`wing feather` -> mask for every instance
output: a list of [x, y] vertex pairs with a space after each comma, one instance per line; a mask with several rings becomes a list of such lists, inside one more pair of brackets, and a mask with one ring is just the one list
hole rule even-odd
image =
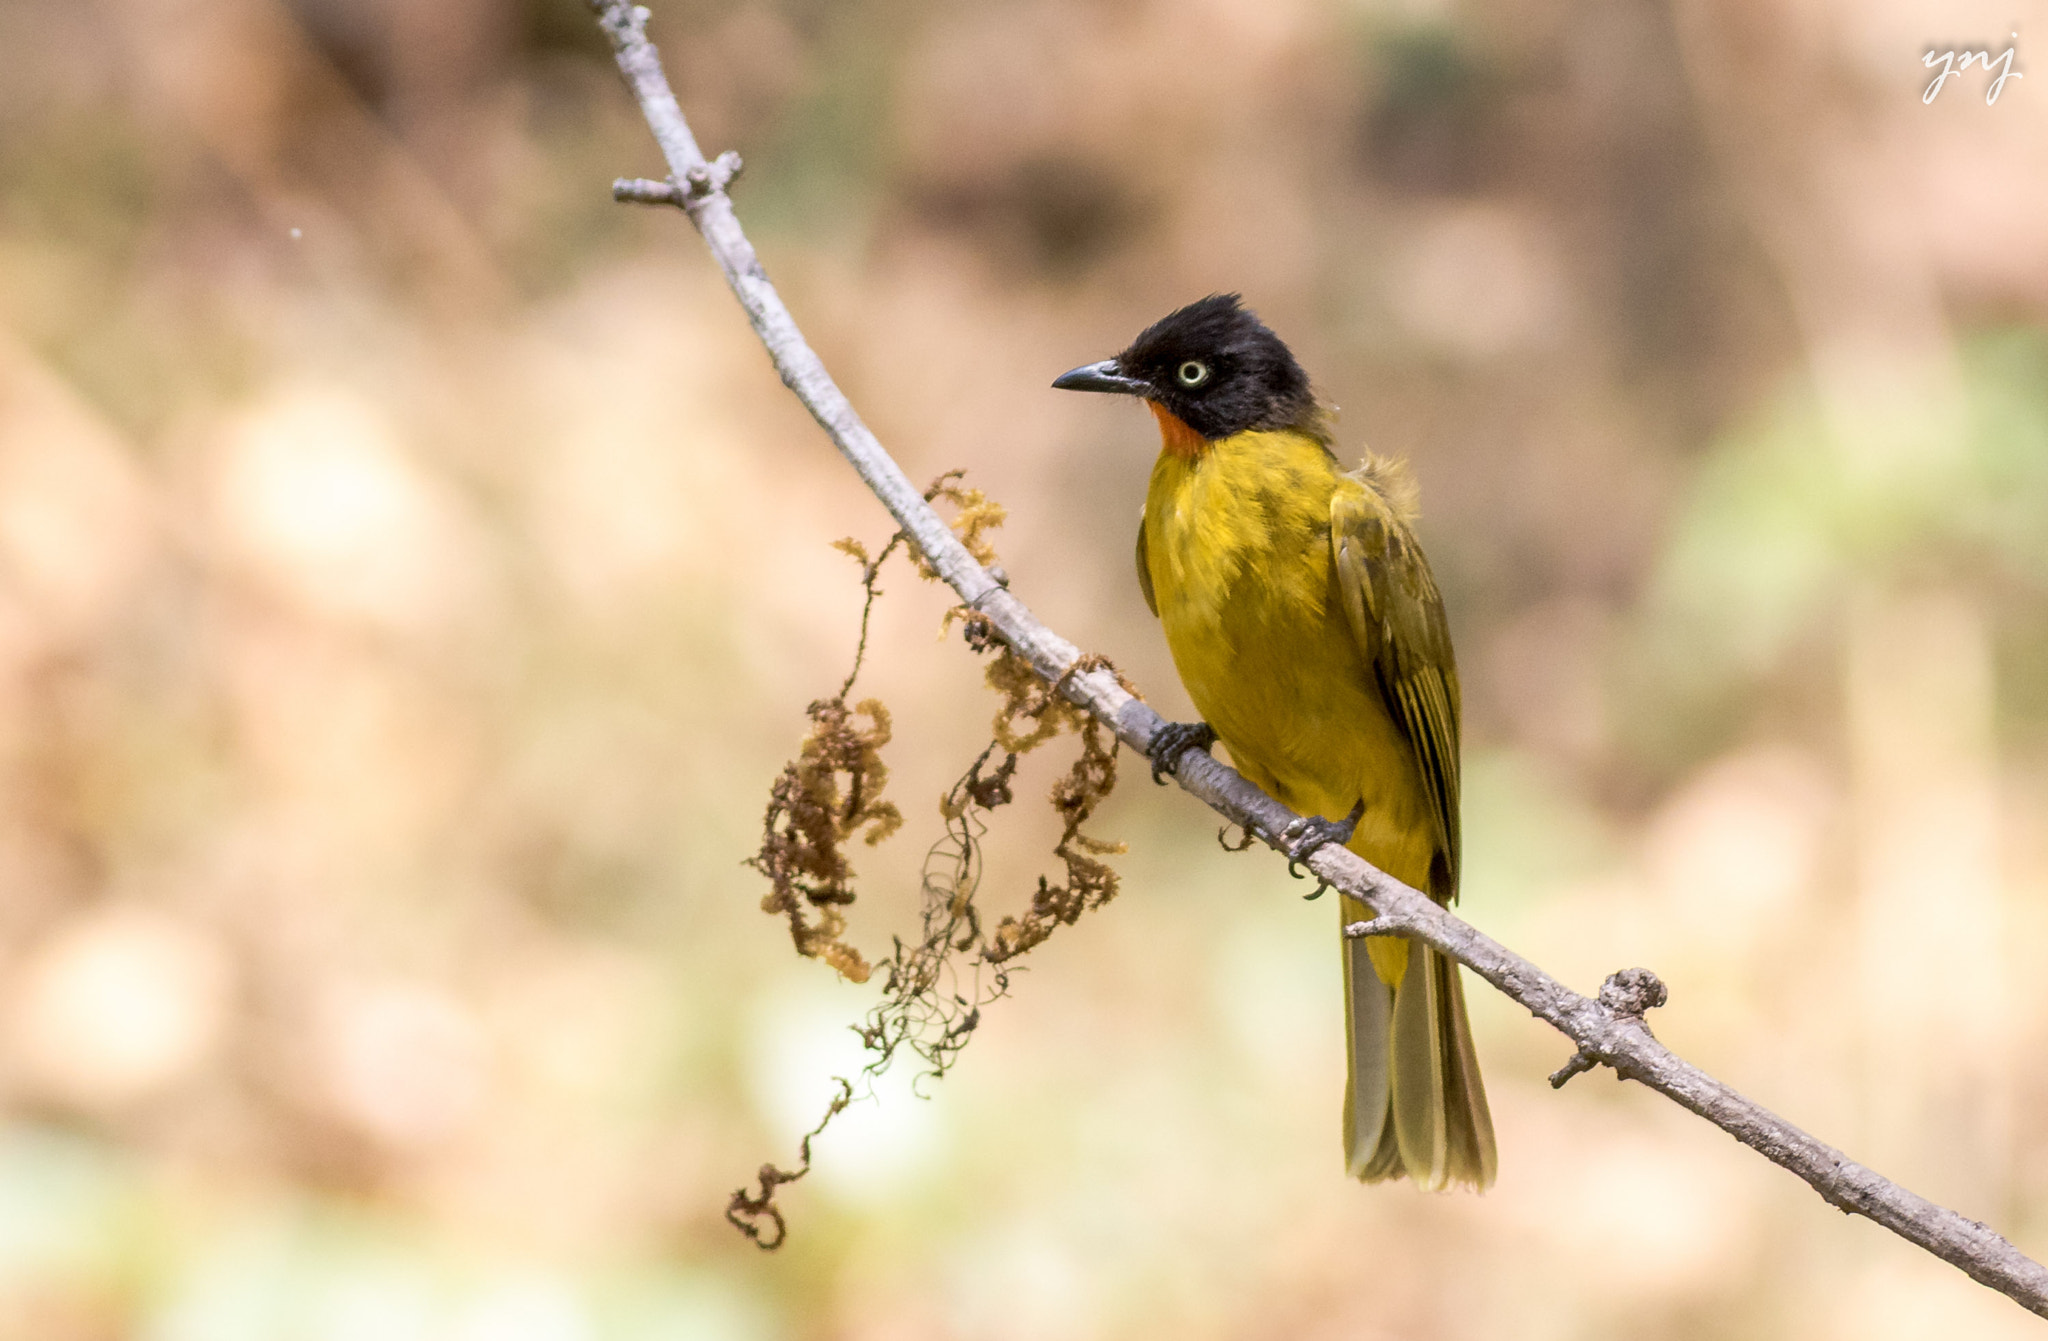
[[1444, 607], [1426, 560], [1402, 516], [1365, 470], [1343, 477], [1331, 501], [1331, 530], [1335, 575], [1346, 621], [1390, 711], [1407, 736], [1431, 799], [1445, 871], [1445, 887], [1428, 891], [1445, 902], [1456, 898], [1460, 863], [1460, 693]]
[[1158, 614], [1158, 606], [1149, 568], [1146, 520], [1142, 509], [1137, 533], [1135, 554], [1137, 575], [1140, 589], [1148, 608], [1156, 618]]

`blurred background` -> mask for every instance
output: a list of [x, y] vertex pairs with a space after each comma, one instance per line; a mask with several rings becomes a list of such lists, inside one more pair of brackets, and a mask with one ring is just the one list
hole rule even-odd
[[[858, 588], [834, 537], [884, 538], [884, 516], [785, 392], [682, 218], [610, 203], [612, 177], [661, 172], [649, 137], [576, 0], [0, 0], [0, 1337], [60, 1341], [588, 1341], [987, 1338], [1862, 1338], [2031, 1335], [2022, 1310], [1859, 1219], [1661, 1099], [1600, 1073], [1551, 1092], [1565, 1042], [1487, 989], [1469, 989], [1502, 1148], [1499, 1187], [1477, 1198], [1344, 1179], [1336, 920], [1264, 854], [1223, 855], [1210, 813], [1131, 768], [1092, 830], [1130, 843], [1120, 901], [1052, 939], [925, 1101], [894, 1076], [819, 1141], [815, 1176], [786, 1190], [790, 1245], [764, 1256], [720, 1220], [724, 1199], [764, 1160], [791, 1162], [874, 995], [794, 956], [749, 870], [768, 787], [852, 651]], [[1341, 443], [1410, 457], [1462, 661], [1467, 719], [1465, 916], [1580, 989], [1644, 963], [1673, 988], [1655, 1029], [1689, 1058], [1862, 1160], [2048, 1255], [2048, 92], [2043, 4], [1209, 1], [661, 0], [652, 28], [704, 146], [745, 155], [738, 208], [808, 335], [913, 478], [958, 466], [1012, 510], [998, 542], [1017, 591], [1057, 630], [1116, 661], [1170, 717], [1189, 712], [1129, 564], [1156, 432], [1141, 410], [1047, 387], [1192, 297], [1241, 289], [1342, 408]], [[896, 708], [893, 786], [907, 830], [860, 864], [852, 937], [873, 954], [909, 927], [939, 794], [984, 745], [992, 701], [959, 639], [935, 640], [944, 598], [900, 570], [885, 582], [865, 688]], [[1071, 745], [1033, 756], [990, 841], [985, 903], [1014, 909], [1054, 863], [1043, 791]], [[1925, 100], [1927, 51], [2012, 48], [2019, 72], [1992, 106], [1979, 69]]]

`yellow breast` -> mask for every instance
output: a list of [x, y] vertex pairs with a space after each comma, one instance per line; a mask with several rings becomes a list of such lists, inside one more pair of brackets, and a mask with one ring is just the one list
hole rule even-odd
[[1430, 851], [1427, 799], [1410, 748], [1388, 712], [1336, 599], [1330, 541], [1330, 503], [1338, 481], [1337, 464], [1321, 444], [1301, 433], [1252, 431], [1216, 442], [1197, 454], [1163, 450], [1151, 474], [1144, 522], [1147, 565], [1163, 631], [1188, 694], [1248, 777], [1300, 812], [1339, 818], [1363, 798], [1368, 814], [1351, 846], [1410, 884], [1426, 881]]

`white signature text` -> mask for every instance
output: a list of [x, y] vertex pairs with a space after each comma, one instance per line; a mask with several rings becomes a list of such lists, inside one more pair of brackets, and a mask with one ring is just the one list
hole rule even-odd
[[1999, 70], [1997, 77], [1991, 80], [1986, 93], [1986, 105], [1995, 105], [2007, 80], [2024, 78], [2023, 74], [2011, 68], [2016, 49], [2017, 33], [2013, 33], [2014, 43], [1995, 59], [1988, 50], [1936, 52], [1930, 49], [1923, 58], [1923, 65], [1930, 69], [1939, 68], [1940, 72], [1927, 87], [1923, 95], [1923, 104], [1932, 103], [1948, 80], [1959, 76], [1970, 70], [1973, 64], [1981, 64], [1988, 75], [1995, 68]]

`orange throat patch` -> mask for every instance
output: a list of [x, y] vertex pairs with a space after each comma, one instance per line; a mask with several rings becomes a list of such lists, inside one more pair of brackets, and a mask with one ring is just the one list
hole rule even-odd
[[1161, 431], [1164, 450], [1182, 459], [1191, 461], [1199, 457], [1209, 445], [1208, 440], [1156, 401], [1147, 399], [1146, 403], [1158, 421]]

